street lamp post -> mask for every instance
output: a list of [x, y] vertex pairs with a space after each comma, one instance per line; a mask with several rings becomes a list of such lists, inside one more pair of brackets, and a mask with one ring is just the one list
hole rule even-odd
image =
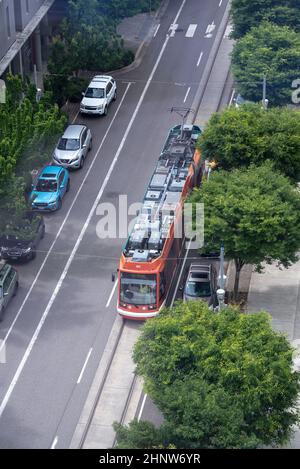
[[224, 274], [224, 247], [222, 244], [220, 251], [220, 268], [218, 281], [219, 289], [217, 290], [217, 294], [218, 304], [219, 302], [218, 310], [220, 311], [226, 307], [225, 302], [225, 285], [226, 277]]

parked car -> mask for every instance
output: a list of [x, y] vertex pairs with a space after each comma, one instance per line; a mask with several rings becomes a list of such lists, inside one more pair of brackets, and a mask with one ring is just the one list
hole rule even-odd
[[32, 188], [30, 196], [31, 205], [33, 210], [52, 211], [60, 209], [62, 204], [62, 200], [64, 196], [70, 189], [70, 179], [68, 171], [64, 168], [57, 166], [48, 166], [43, 169]]
[[4, 261], [0, 261], [0, 321], [2, 321], [4, 316], [4, 312], [8, 304], [12, 297], [16, 295], [19, 284], [18, 281], [18, 274], [16, 270], [11, 266]]
[[111, 76], [101, 75], [96, 75], [92, 80], [87, 89], [83, 94], [83, 98], [80, 105], [80, 112], [86, 114], [103, 115], [107, 115], [108, 109], [111, 102], [117, 98], [117, 89], [115, 80]]
[[43, 217], [35, 212], [28, 212], [18, 226], [15, 226], [8, 230], [9, 234], [0, 237], [0, 252], [2, 259], [14, 261], [27, 261], [35, 258], [37, 246], [42, 238], [44, 238], [45, 232], [45, 225]]
[[202, 300], [207, 302], [211, 306], [215, 307], [217, 304], [217, 297], [216, 293], [217, 289], [217, 274], [216, 270], [212, 264], [208, 265], [204, 265], [196, 264], [192, 263], [189, 269], [186, 281], [183, 292], [183, 301], [198, 300]]
[[53, 155], [53, 160], [55, 164], [70, 169], [75, 169], [82, 168], [86, 157], [92, 146], [92, 135], [90, 130], [84, 125], [69, 125], [58, 143]]

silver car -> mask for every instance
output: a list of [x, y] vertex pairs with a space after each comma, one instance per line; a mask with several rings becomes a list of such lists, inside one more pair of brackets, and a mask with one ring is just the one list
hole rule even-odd
[[17, 293], [18, 285], [18, 274], [16, 270], [8, 264], [7, 265], [4, 261], [0, 261], [0, 321], [2, 321], [4, 316], [4, 311], [12, 297]]
[[55, 165], [62, 166], [68, 169], [75, 169], [82, 168], [84, 164], [86, 156], [92, 147], [92, 135], [90, 130], [84, 125], [77, 125], [73, 124], [68, 126], [58, 143], [53, 155], [53, 161]]
[[202, 300], [206, 302], [211, 306], [215, 307], [217, 303], [216, 291], [217, 289], [217, 274], [213, 264], [207, 265], [191, 264], [186, 281], [183, 293], [183, 301], [198, 300]]

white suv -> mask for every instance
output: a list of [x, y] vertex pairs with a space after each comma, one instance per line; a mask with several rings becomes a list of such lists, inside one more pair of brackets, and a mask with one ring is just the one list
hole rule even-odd
[[100, 75], [96, 75], [92, 80], [83, 96], [80, 106], [80, 112], [85, 114], [106, 115], [108, 111], [108, 107], [112, 100], [116, 100], [117, 96], [117, 92], [116, 83], [114, 79], [110, 76]]

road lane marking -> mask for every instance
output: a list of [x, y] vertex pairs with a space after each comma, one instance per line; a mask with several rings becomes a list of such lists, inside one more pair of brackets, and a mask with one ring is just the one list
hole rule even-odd
[[87, 356], [82, 369], [78, 379], [77, 382], [77, 384], [80, 384], [81, 381], [87, 365], [90, 357], [93, 351], [93, 348], [90, 348], [90, 349]]
[[233, 89], [229, 104], [230, 107], [232, 104], [235, 93], [235, 89]]
[[[167, 36], [157, 59], [143, 91], [138, 102], [118, 149], [107, 174], [92, 207], [75, 245], [62, 273], [39, 323], [26, 350], [14, 376], [0, 406], [0, 418], [1, 418], [12, 393], [16, 385], [34, 346], [44, 323], [65, 279], [71, 264], [76, 254], [85, 233], [88, 227], [110, 178], [125, 144], [127, 138], [146, 95], [169, 41], [170, 37]], [[176, 22], [187, 0], [183, 0], [175, 18], [174, 23]], [[99, 147], [97, 154], [100, 150]], [[130, 83], [128, 87], [129, 90]]]
[[140, 419], [141, 419], [144, 408], [146, 402], [147, 396], [147, 394], [145, 394], [143, 400], [140, 411], [138, 417], [138, 421], [140, 421]]
[[106, 308], [108, 308], [113, 297], [117, 286], [118, 284], [118, 278], [115, 282], [115, 283], [111, 292], [110, 296], [106, 305]]
[[83, 180], [72, 202], [70, 207], [54, 240], [51, 245], [39, 270], [34, 279], [32, 284], [21, 305], [16, 316], [9, 329], [4, 339], [0, 344], [0, 352], [1, 352], [7, 341], [26, 303], [49, 257], [52, 252], [57, 241], [68, 219], [71, 212], [91, 171], [102, 147], [122, 105], [132, 83], [128, 83], [127, 87], [118, 107], [110, 124], [105, 134], [95, 155]]
[[188, 29], [185, 35], [185, 37], [189, 38], [193, 38], [194, 35], [197, 28], [197, 24], [190, 24]]
[[178, 24], [171, 24], [169, 30], [170, 32], [171, 30], [170, 37], [174, 37], [177, 29], [178, 28]]
[[56, 436], [51, 446], [51, 449], [55, 449], [58, 442], [58, 437]]
[[220, 0], [219, 5], [219, 7], [221, 7], [223, 0]]
[[153, 37], [156, 37], [157, 34], [159, 29], [160, 29], [160, 25], [159, 23], [154, 33]]
[[204, 36], [206, 38], [210, 38], [214, 35], [212, 34], [216, 27], [215, 22], [214, 24], [214, 20], [212, 23], [208, 25]]
[[183, 102], [185, 103], [187, 99], [191, 89], [191, 87], [189, 87], [187, 91]]
[[200, 54], [197, 64], [197, 67], [199, 67], [201, 61], [203, 56], [203, 50]]

